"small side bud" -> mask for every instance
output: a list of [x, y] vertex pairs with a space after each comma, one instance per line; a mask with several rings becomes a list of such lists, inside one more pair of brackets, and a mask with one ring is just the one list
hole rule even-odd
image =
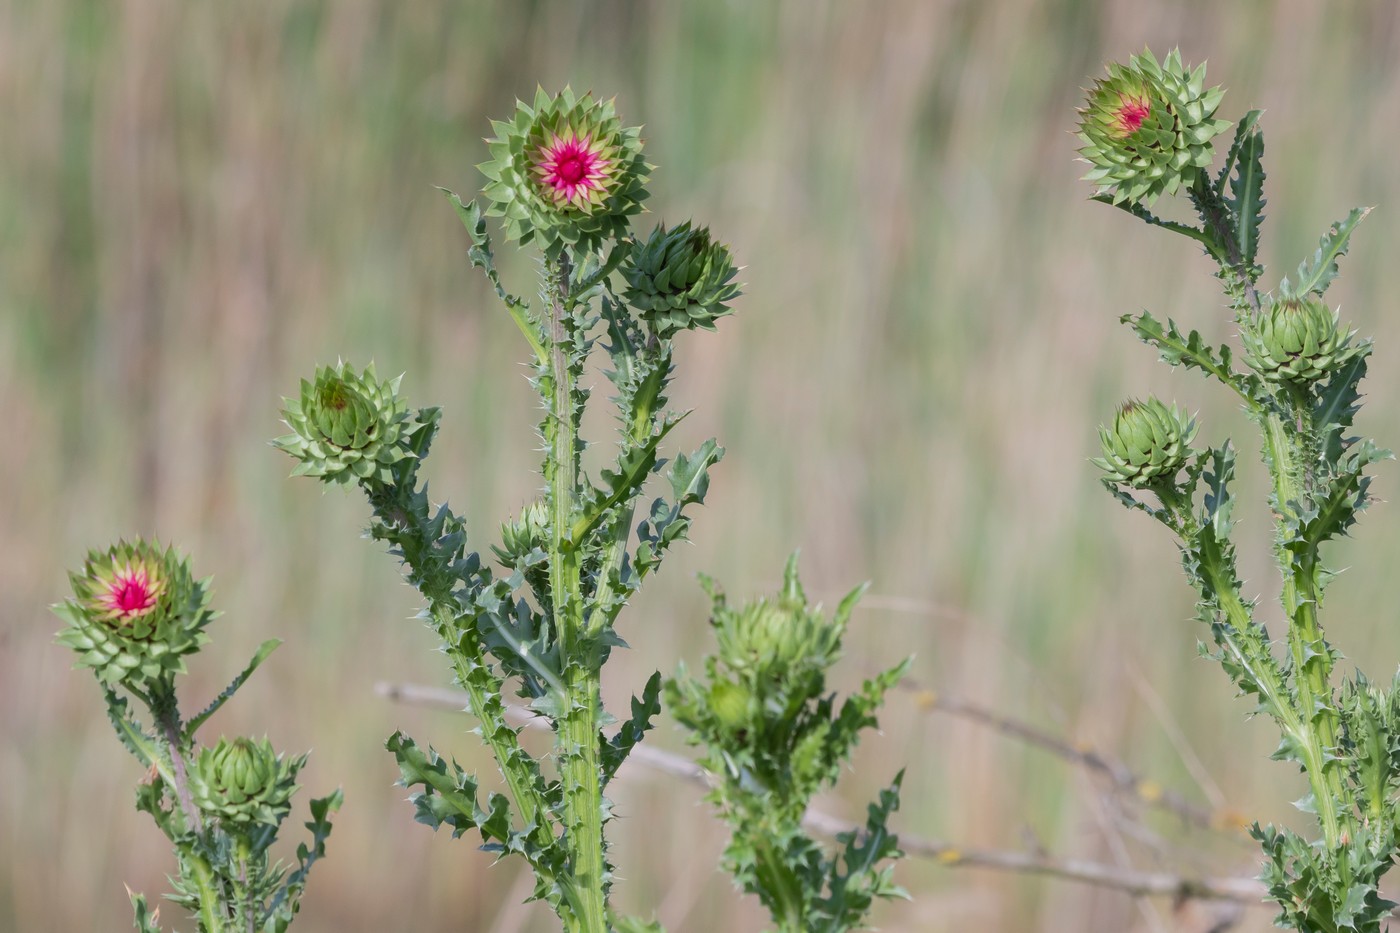
[[197, 806], [230, 833], [247, 834], [255, 825], [278, 826], [290, 811], [290, 800], [297, 788], [295, 777], [305, 762], [305, 756], [286, 758], [277, 754], [268, 741], [240, 737], [230, 741], [222, 737], [217, 745], [202, 751], [190, 776], [191, 793]]
[[1306, 297], [1270, 301], [1240, 333], [1246, 360], [1250, 367], [1270, 382], [1306, 385], [1322, 379], [1332, 372], [1348, 355], [1354, 333], [1340, 327], [1338, 314], [1316, 298]]
[[1114, 482], [1135, 488], [1147, 488], [1157, 485], [1171, 485], [1191, 455], [1190, 444], [1196, 434], [1197, 424], [1174, 406], [1170, 407], [1150, 396], [1146, 401], [1129, 400], [1123, 403], [1115, 414], [1112, 425], [1099, 427], [1103, 457], [1092, 460]]
[[314, 381], [302, 380], [299, 399], [285, 399], [284, 419], [293, 432], [275, 439], [272, 444], [300, 461], [292, 475], [313, 476], [328, 482], [347, 483], [353, 480], [384, 483], [393, 482], [393, 465], [414, 455], [408, 441], [423, 427], [397, 393], [401, 377], [386, 381], [378, 380], [372, 364], [358, 375], [350, 365], [342, 362], [336, 366], [319, 368]]
[[738, 272], [727, 246], [713, 241], [707, 228], [694, 228], [687, 222], [668, 230], [664, 225], [658, 225], [645, 242], [638, 245], [621, 271], [628, 283], [625, 299], [662, 338], [669, 337], [680, 330], [700, 328], [714, 331], [716, 319], [733, 312], [727, 303], [740, 295], [739, 285], [733, 281]]

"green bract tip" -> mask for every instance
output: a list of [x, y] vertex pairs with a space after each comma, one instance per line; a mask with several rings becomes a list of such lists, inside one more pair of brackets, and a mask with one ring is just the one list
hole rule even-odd
[[75, 597], [53, 610], [69, 624], [58, 636], [58, 641], [79, 653], [78, 667], [89, 667], [106, 684], [126, 683], [138, 687], [185, 671], [183, 657], [196, 651], [209, 640], [203, 630], [215, 615], [208, 607], [207, 581], [194, 580], [187, 562], [172, 549], [162, 550], [158, 543], [121, 541], [105, 551], [90, 551], [81, 572], [69, 573]]
[[513, 122], [492, 121], [495, 137], [487, 141], [492, 159], [478, 167], [489, 180], [482, 192], [488, 202], [485, 214], [501, 218], [508, 238], [527, 243], [535, 240], [548, 255], [566, 246], [586, 251], [595, 249], [605, 240], [625, 235], [630, 217], [640, 212], [647, 193], [644, 186], [651, 167], [643, 159], [640, 127], [623, 128], [611, 101], [595, 101], [589, 93], [578, 99], [568, 87], [555, 97], [538, 90], [532, 107], [519, 101]]
[[1204, 89], [1205, 64], [1188, 73], [1175, 49], [1160, 65], [1148, 49], [1125, 64], [1108, 64], [1106, 77], [1095, 82], [1080, 113], [1079, 137], [1085, 145], [1078, 151], [1093, 168], [1084, 178], [1097, 184], [1099, 194], [1111, 194], [1113, 202], [1152, 203], [1158, 196], [1191, 187], [1200, 171], [1210, 165], [1214, 157], [1211, 140], [1231, 126], [1230, 122], [1213, 118], [1225, 91], [1219, 87]]
[[290, 800], [297, 788], [295, 778], [307, 757], [284, 758], [276, 753], [268, 741], [240, 737], [230, 741], [222, 737], [217, 745], [202, 751], [190, 775], [190, 789], [197, 807], [220, 822], [228, 832], [246, 832], [255, 824], [277, 827], [290, 810]]
[[1320, 380], [1338, 367], [1352, 352], [1351, 340], [1355, 333], [1340, 328], [1338, 315], [1319, 300], [1309, 297], [1268, 301], [1260, 313], [1241, 329], [1241, 339], [1248, 365], [1266, 379], [1275, 382], [1306, 384]]
[[299, 399], [285, 399], [284, 418], [293, 433], [275, 439], [272, 444], [301, 461], [292, 474], [314, 476], [329, 482], [347, 483], [356, 479], [367, 482], [392, 483], [394, 463], [414, 456], [408, 441], [423, 426], [409, 411], [397, 394], [401, 376], [385, 382], [378, 380], [372, 363], [359, 375], [349, 364], [319, 368], [314, 382], [302, 381]]
[[1111, 427], [1099, 427], [1099, 433], [1104, 457], [1091, 461], [1106, 473], [1111, 481], [1135, 488], [1145, 488], [1173, 482], [1177, 473], [1184, 467], [1191, 453], [1190, 444], [1197, 430], [1197, 424], [1174, 406], [1170, 408], [1154, 397], [1143, 401], [1130, 400], [1122, 404], [1116, 413]]
[[707, 228], [694, 228], [687, 222], [669, 230], [663, 225], [657, 226], [646, 241], [637, 245], [621, 270], [628, 284], [625, 299], [660, 336], [667, 337], [682, 329], [715, 329], [715, 320], [732, 312], [727, 304], [740, 294], [739, 285], [733, 281], [738, 272], [727, 246], [713, 241]]

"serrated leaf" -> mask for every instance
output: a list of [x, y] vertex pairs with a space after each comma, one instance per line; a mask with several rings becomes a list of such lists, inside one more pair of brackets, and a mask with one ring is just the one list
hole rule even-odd
[[601, 476], [607, 488], [605, 496], [589, 506], [572, 524], [569, 534], [569, 541], [572, 547], [578, 547], [587, 535], [613, 507], [637, 494], [657, 463], [657, 449], [661, 441], [685, 416], [667, 417], [659, 428], [638, 445], [627, 449], [620, 455], [615, 470], [602, 470]]
[[1302, 297], [1310, 293], [1322, 295], [1338, 273], [1338, 260], [1345, 255], [1349, 247], [1349, 238], [1356, 227], [1372, 208], [1354, 208], [1344, 220], [1336, 222], [1321, 239], [1313, 255], [1300, 264], [1296, 273], [1297, 281], [1290, 284], [1286, 278], [1280, 290], [1284, 297]]
[[267, 639], [261, 644], [248, 664], [206, 708], [188, 721], [183, 736], [186, 742], [190, 741], [200, 726], [224, 705], [265, 660], [281, 645], [281, 639]]
[[1233, 232], [1237, 253], [1251, 282], [1257, 281], [1259, 271], [1256, 262], [1264, 204], [1263, 185], [1265, 175], [1262, 165], [1264, 137], [1256, 128], [1248, 131], [1240, 142], [1237, 154], [1238, 162], [1236, 170], [1230, 181], [1231, 196], [1225, 200], [1232, 213]]
[[610, 782], [630, 752], [652, 726], [652, 720], [661, 710], [660, 694], [662, 681], [660, 672], [654, 672], [645, 685], [641, 698], [633, 697], [631, 703], [631, 717], [619, 729], [613, 738], [602, 743], [602, 768], [604, 785]]
[[1208, 254], [1220, 261], [1226, 261], [1226, 251], [1209, 230], [1190, 226], [1178, 222], [1165, 220], [1156, 216], [1140, 203], [1131, 201], [1115, 201], [1110, 194], [1094, 195], [1092, 200], [1111, 205], [1131, 214], [1147, 223], [1187, 237], [1201, 243]]
[[1223, 187], [1233, 171], [1243, 143], [1254, 129], [1263, 111], [1257, 110], [1249, 110], [1237, 125], [1235, 134], [1232, 144], [1227, 152], [1222, 168], [1217, 179], [1217, 187]]

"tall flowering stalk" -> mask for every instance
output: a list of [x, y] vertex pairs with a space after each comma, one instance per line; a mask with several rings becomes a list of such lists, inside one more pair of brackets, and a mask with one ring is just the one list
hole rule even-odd
[[[299, 846], [295, 871], [270, 858], [269, 849], [291, 807], [296, 777], [307, 757], [284, 758], [266, 741], [238, 738], [201, 749], [195, 734], [280, 644], [275, 640], [265, 642], [235, 680], [201, 712], [186, 720], [178, 705], [175, 677], [185, 673], [185, 659], [209, 642], [204, 630], [216, 616], [209, 607], [208, 581], [193, 578], [188, 562], [172, 550], [139, 540], [90, 553], [81, 571], [70, 574], [74, 597], [53, 609], [67, 624], [57, 639], [78, 654], [77, 667], [90, 669], [101, 686], [109, 719], [122, 743], [149, 771], [137, 788], [136, 807], [148, 813], [174, 846], [178, 867], [170, 900], [193, 913], [200, 933], [284, 933], [297, 913], [311, 865], [324, 855], [331, 815], [340, 805], [340, 791], [310, 803], [312, 844]], [[143, 894], [131, 894], [140, 933], [158, 933], [160, 908], [150, 909]], [[148, 730], [130, 711], [130, 697], [145, 705], [153, 725]]]
[[[683, 224], [634, 241], [630, 221], [642, 210], [648, 173], [639, 128], [622, 126], [611, 103], [566, 91], [519, 104], [512, 119], [495, 123], [481, 204], [448, 194], [468, 232], [467, 258], [487, 276], [530, 351], [532, 385], [545, 411], [538, 427], [543, 452], [541, 496], [503, 526], [491, 559], [467, 548], [464, 522], [449, 507], [432, 502], [419, 472], [439, 428], [439, 408], [410, 409], [399, 394], [399, 382], [343, 365], [321, 369], [285, 407], [290, 433], [274, 442], [299, 461], [294, 472], [359, 486], [373, 510], [372, 536], [390, 546], [426, 603], [421, 617], [433, 629], [504, 778], [506, 792], [480, 795], [476, 778], [400, 732], [388, 739], [422, 823], [475, 834], [494, 852], [525, 858], [537, 877], [533, 897], [551, 905], [566, 931], [652, 928], [611, 912], [607, 900], [613, 876], [603, 830], [611, 815], [605, 788], [660, 709], [661, 675], [651, 676], [621, 727], [613, 728], [599, 696], [601, 669], [614, 649], [625, 645], [614, 628], [622, 608], [690, 527], [690, 510], [706, 498], [710, 469], [724, 453], [712, 439], [667, 463], [660, 455], [662, 443], [684, 416], [667, 408], [674, 339], [687, 330], [711, 329], [738, 294], [732, 257], [702, 229]], [[585, 377], [598, 349], [604, 352], [619, 428], [614, 464], [591, 477], [582, 469], [580, 424], [591, 393]], [[508, 240], [539, 247], [543, 260], [538, 302], [530, 303], [507, 290], [495, 267], [488, 218], [498, 219]], [[527, 754], [503, 714], [508, 686], [555, 728], [555, 753], [546, 761]], [[664, 475], [667, 491], [643, 505], [643, 489], [655, 474]]]
[[[1237, 326], [1244, 369], [1229, 345], [1212, 347], [1198, 334], [1145, 313], [1122, 320], [1170, 366], [1197, 370], [1232, 391], [1260, 432], [1263, 462], [1272, 480], [1268, 500], [1274, 519], [1274, 556], [1283, 580], [1280, 601], [1287, 627], [1279, 650], [1243, 593], [1232, 538], [1234, 449], [1229, 442], [1193, 450], [1196, 422], [1156, 400], [1126, 403], [1100, 432], [1105, 486], [1127, 506], [1151, 515], [1174, 532], [1214, 650], [1204, 649], [1276, 725], [1282, 738], [1275, 759], [1296, 763], [1310, 787], [1298, 808], [1315, 818], [1322, 838], [1309, 841], [1289, 829], [1255, 825], [1252, 831], [1266, 857], [1263, 877], [1279, 909], [1278, 926], [1315, 933], [1350, 930], [1377, 933], [1394, 905], [1379, 894], [1379, 883], [1400, 853], [1400, 827], [1395, 800], [1400, 788], [1400, 678], [1386, 684], [1336, 673], [1341, 654], [1325, 639], [1321, 612], [1325, 587], [1333, 575], [1322, 562], [1323, 546], [1350, 529], [1369, 502], [1369, 466], [1391, 454], [1352, 432], [1372, 343], [1345, 326], [1323, 298], [1365, 210], [1356, 209], [1329, 230], [1293, 276], [1264, 291], [1258, 252], [1264, 205], [1263, 136], [1256, 110], [1239, 119], [1218, 173], [1208, 173], [1216, 155], [1211, 140], [1231, 125], [1213, 117], [1222, 92], [1204, 87], [1204, 66], [1188, 72], [1175, 51], [1161, 64], [1148, 52], [1110, 67], [1081, 110], [1080, 136], [1097, 197], [1152, 225], [1193, 239], [1213, 259]], [[1147, 208], [1161, 194], [1184, 197], [1199, 219], [1196, 225], [1161, 219]]]

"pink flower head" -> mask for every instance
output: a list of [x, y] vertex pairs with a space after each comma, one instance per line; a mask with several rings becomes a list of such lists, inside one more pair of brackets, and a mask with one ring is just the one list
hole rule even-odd
[[102, 576], [99, 581], [99, 587], [92, 600], [95, 609], [108, 621], [124, 623], [150, 614], [157, 609], [160, 597], [165, 588], [164, 582], [153, 568], [143, 563], [128, 563]]
[[1113, 120], [1112, 125], [1114, 133], [1121, 138], [1125, 138], [1137, 132], [1151, 112], [1151, 101], [1145, 94], [1134, 96], [1125, 93], [1121, 95], [1118, 107], [1113, 110]]
[[607, 147], [588, 135], [579, 135], [571, 128], [566, 128], [563, 136], [551, 133], [547, 141], [538, 148], [532, 160], [532, 170], [543, 194], [558, 208], [586, 208], [600, 203], [612, 174], [614, 161], [608, 157]]

